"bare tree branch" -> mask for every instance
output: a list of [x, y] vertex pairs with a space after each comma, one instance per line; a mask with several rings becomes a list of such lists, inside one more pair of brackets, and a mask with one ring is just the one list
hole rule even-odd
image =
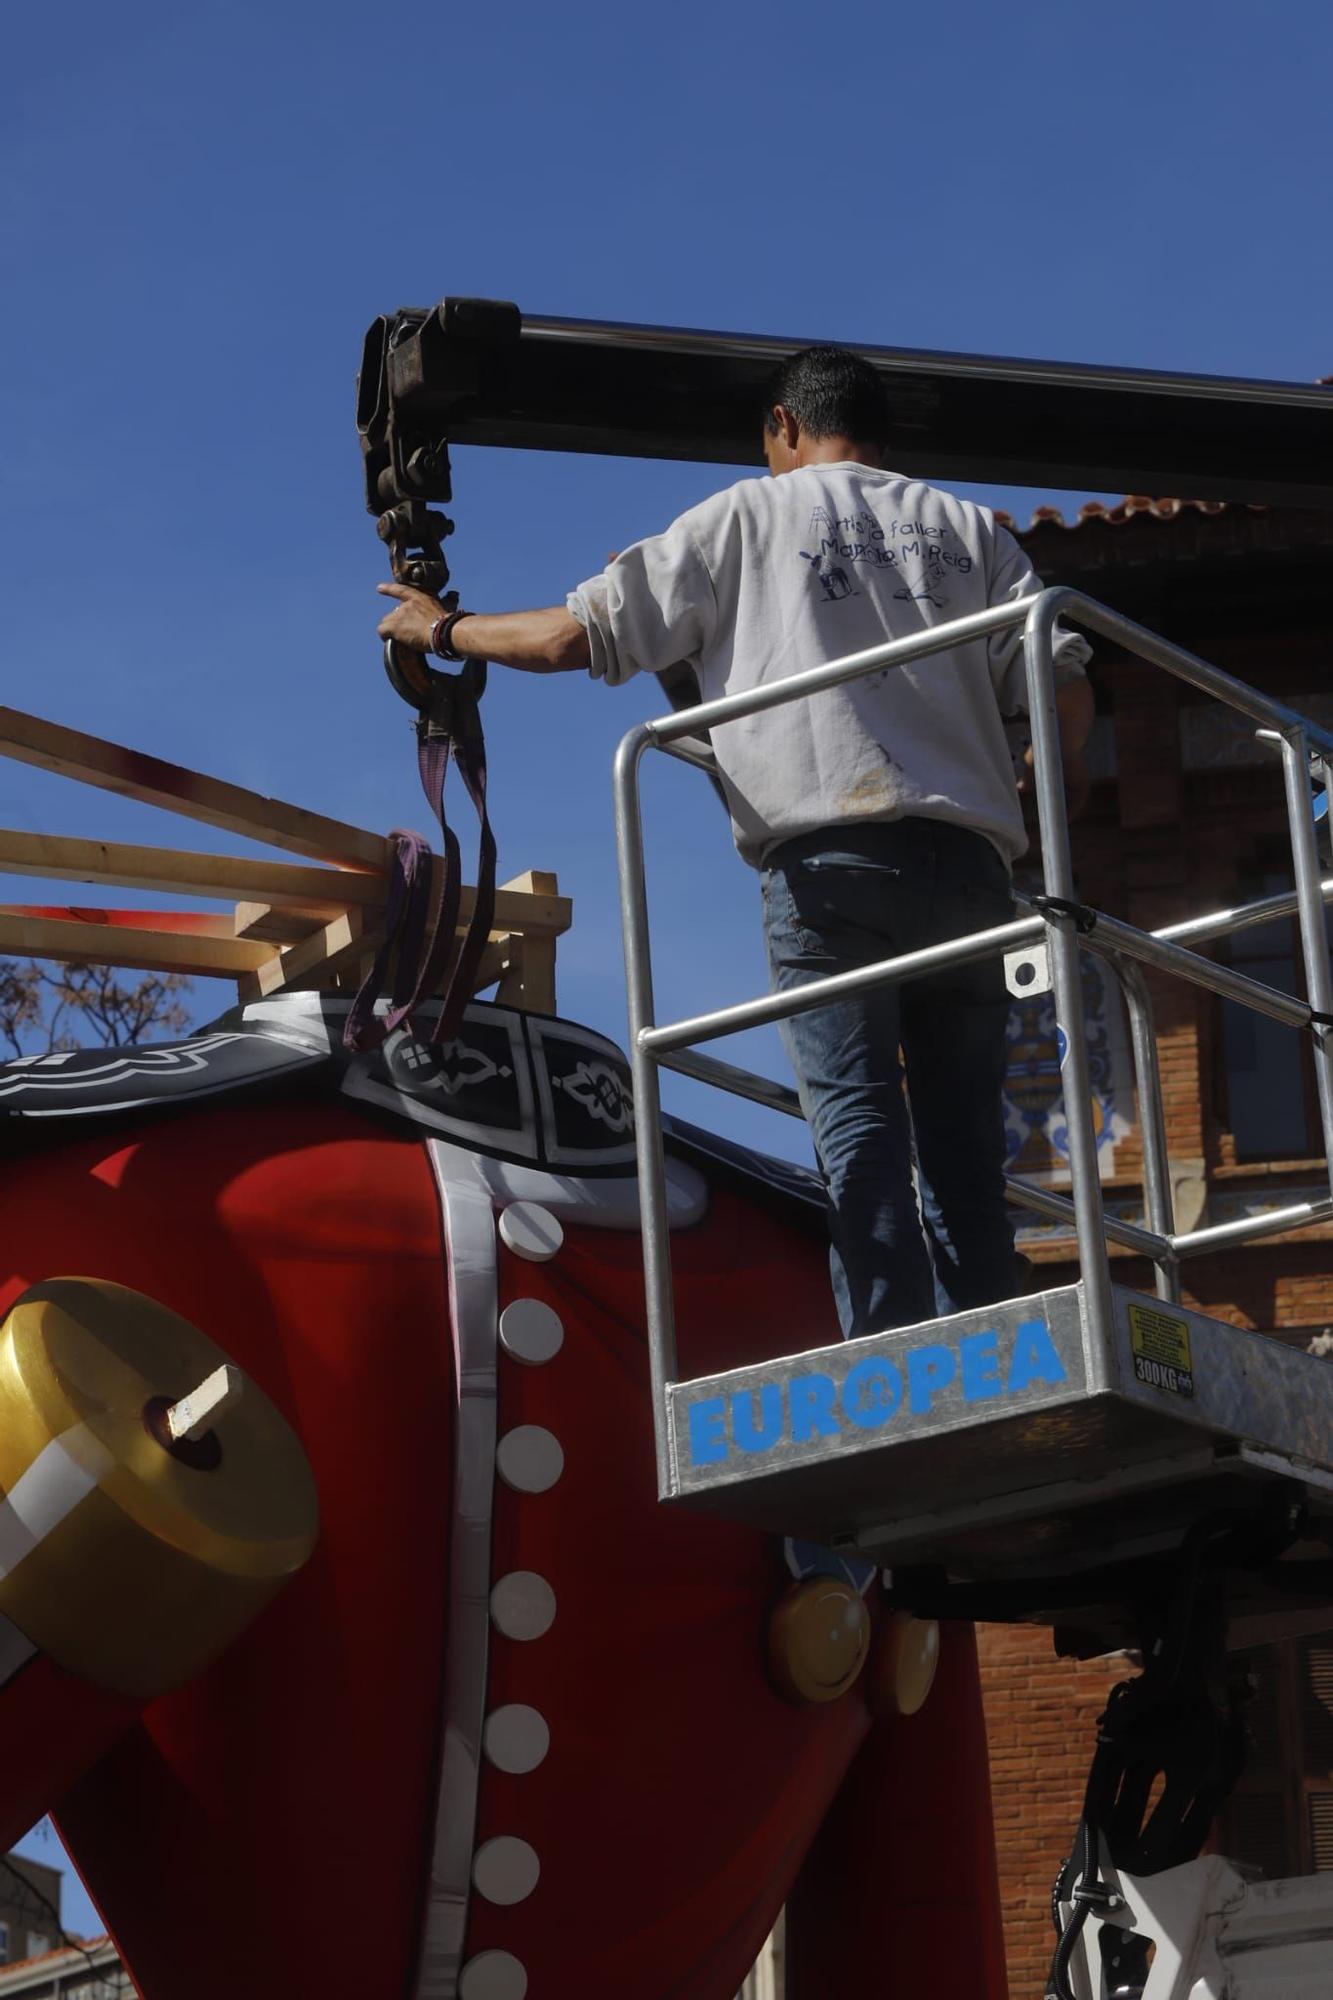
[[177, 974], [146, 974], [133, 983], [124, 982], [115, 968], [103, 964], [81, 963], [49, 969], [37, 964], [0, 960], [0, 1045], [7, 1044], [15, 1057], [45, 1050], [49, 1052], [92, 1044], [119, 1046], [136, 1043], [151, 1033], [182, 1034], [188, 1031], [192, 1017], [183, 997], [193, 990], [192, 980]]
[[0, 960], [0, 1035], [17, 1058], [26, 1053], [28, 1038], [41, 1032], [43, 1025], [42, 977], [38, 968], [30, 962], [27, 966]]

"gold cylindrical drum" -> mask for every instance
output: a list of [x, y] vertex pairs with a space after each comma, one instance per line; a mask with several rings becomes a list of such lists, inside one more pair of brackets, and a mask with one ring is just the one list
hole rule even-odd
[[0, 1611], [58, 1665], [114, 1691], [147, 1697], [183, 1683], [216, 1658], [309, 1556], [317, 1536], [317, 1500], [311, 1471], [299, 1439], [270, 1400], [235, 1372], [228, 1401], [192, 1435], [174, 1436], [172, 1412], [229, 1358], [195, 1326], [145, 1295], [100, 1279], [61, 1277], [32, 1286], [14, 1305], [0, 1330]]

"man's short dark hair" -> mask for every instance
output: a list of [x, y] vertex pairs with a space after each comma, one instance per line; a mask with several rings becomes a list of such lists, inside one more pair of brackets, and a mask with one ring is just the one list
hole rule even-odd
[[776, 433], [773, 411], [779, 403], [789, 409], [803, 430], [812, 440], [837, 435], [884, 450], [888, 445], [891, 428], [891, 409], [882, 377], [865, 359], [849, 350], [835, 345], [816, 345], [797, 352], [777, 368], [767, 382], [764, 420], [767, 431]]

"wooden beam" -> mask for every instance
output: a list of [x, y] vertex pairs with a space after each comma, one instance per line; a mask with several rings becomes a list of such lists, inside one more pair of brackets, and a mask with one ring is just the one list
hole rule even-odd
[[384, 837], [339, 821], [12, 708], [0, 707], [0, 754], [294, 852], [354, 869], [383, 870], [388, 848]]
[[[496, 998], [499, 1002], [530, 1011], [552, 1013], [556, 1011], [555, 967], [556, 949], [555, 936], [526, 933], [517, 942], [517, 949], [499, 985]], [[504, 891], [542, 897], [556, 897], [558, 887], [556, 874], [548, 871], [530, 870], [504, 885]]]
[[496, 898], [509, 892], [546, 897], [556, 897], [558, 893], [557, 875], [553, 872], [541, 870], [527, 870], [499, 887]]
[[247, 901], [235, 905], [231, 928], [233, 935], [289, 946], [301, 941], [326, 925], [343, 912], [335, 908], [312, 906], [274, 906], [264, 902]]
[[[358, 912], [349, 912], [292, 948], [273, 955], [239, 983], [239, 998], [244, 1003], [279, 992], [333, 987], [338, 984], [358, 985], [381, 936], [367, 927]], [[504, 979], [516, 965], [525, 941], [519, 936], [492, 931], [473, 983], [474, 994]]]
[[[573, 901], [556, 893], [556, 875], [543, 871], [531, 871], [496, 890], [492, 919], [493, 930], [512, 930], [528, 935], [560, 935], [571, 927], [573, 919]], [[460, 910], [460, 927], [468, 922], [475, 907], [475, 888], [466, 885], [461, 889]], [[529, 881], [550, 883], [551, 889], [525, 887]]]
[[[129, 969], [235, 979], [253, 971], [271, 955], [271, 947], [254, 941], [190, 929], [139, 927], [88, 920], [88, 916], [50, 917], [25, 913], [12, 908], [0, 911], [0, 956], [23, 956], [60, 961], [106, 963]], [[202, 918], [202, 923], [217, 924], [218, 918]]]
[[[229, 915], [187, 911], [159, 912], [0, 905], [0, 952], [239, 980], [242, 1000], [356, 980], [362, 975], [383, 934], [385, 876], [361, 869], [304, 866], [0, 829], [0, 871], [230, 899], [242, 888], [258, 889], [259, 896], [241, 897]], [[548, 871], [526, 871], [496, 892], [495, 923], [473, 990], [499, 982], [502, 1001], [554, 1012], [555, 939], [572, 921], [572, 903], [558, 894], [557, 877]], [[460, 931], [475, 910], [475, 887], [461, 890]]]
[[384, 878], [381, 872], [292, 864], [276, 860], [220, 856], [177, 849], [35, 833], [0, 827], [0, 872], [235, 901], [254, 899], [273, 904], [326, 905], [329, 917], [356, 901], [371, 904], [384, 901]]
[[473, 996], [504, 978], [509, 971], [522, 947], [522, 940], [512, 935], [491, 933], [473, 984]]
[[0, 914], [29, 918], [79, 922], [102, 932], [104, 945], [110, 960], [114, 958], [115, 942], [122, 930], [151, 931], [209, 937], [232, 938], [235, 934], [233, 925], [224, 914], [198, 911], [167, 911], [63, 905], [0, 904]]
[[245, 942], [248, 950], [260, 952], [261, 958], [251, 977], [240, 980], [239, 996], [242, 1003], [265, 998], [282, 991], [309, 990], [332, 984], [337, 976], [377, 948], [380, 933], [368, 923], [362, 912], [354, 910], [343, 913], [307, 939], [275, 954], [269, 945]]
[[[386, 873], [293, 864], [275, 860], [220, 856], [167, 848], [34, 833], [0, 827], [0, 874], [31, 876], [291, 908], [327, 922], [349, 906], [375, 911], [385, 902]], [[535, 893], [523, 885], [536, 879], [554, 882], [555, 876], [533, 870], [496, 893], [496, 927], [534, 932], [562, 933], [572, 924], [572, 901], [553, 892]], [[459, 916], [465, 924], [475, 905], [475, 888], [463, 886]]]
[[[233, 934], [291, 946], [310, 936], [342, 912], [318, 905], [276, 907], [262, 902], [240, 902], [234, 907]], [[496, 896], [497, 917], [507, 920], [489, 932], [490, 942], [546, 937], [561, 920], [562, 906], [568, 907], [567, 898], [530, 896], [524, 891], [510, 890]], [[475, 890], [467, 886], [461, 891], [460, 918], [456, 934], [462, 936], [475, 904]], [[378, 905], [364, 907], [361, 913], [369, 923], [383, 923], [384, 909]]]

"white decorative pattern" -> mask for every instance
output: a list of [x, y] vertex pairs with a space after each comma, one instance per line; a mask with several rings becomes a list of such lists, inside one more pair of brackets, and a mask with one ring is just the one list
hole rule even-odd
[[[581, 1227], [605, 1229], [637, 1235], [640, 1225], [637, 1178], [631, 1173], [578, 1176], [576, 1168], [559, 1173], [504, 1161], [440, 1139], [432, 1143], [453, 1181], [489, 1190], [497, 1206], [520, 1200], [538, 1201], [559, 1219], [575, 1222]], [[668, 1215], [671, 1228], [688, 1227], [699, 1221], [708, 1209], [708, 1184], [702, 1173], [682, 1160], [669, 1157], [666, 1164]], [[392, 1110], [398, 1102], [384, 1099]]]
[[545, 1493], [557, 1483], [564, 1469], [564, 1451], [554, 1434], [541, 1426], [523, 1425], [510, 1430], [499, 1441], [496, 1458], [497, 1471], [505, 1484], [515, 1491], [531, 1494]]
[[474, 1856], [472, 1875], [474, 1884], [480, 1894], [496, 1906], [511, 1906], [524, 1900], [535, 1890], [540, 1874], [540, 1863], [535, 1848], [517, 1836], [501, 1835], [485, 1841]]
[[391, 1057], [395, 1067], [411, 1077], [417, 1089], [437, 1094], [447, 1100], [455, 1099], [465, 1090], [481, 1086], [496, 1078], [508, 1080], [514, 1073], [511, 1065], [497, 1064], [483, 1051], [472, 1046], [460, 1038], [443, 1044], [423, 1042], [404, 1028], [389, 1037], [385, 1045], [386, 1059]]
[[612, 1067], [604, 1062], [580, 1061], [575, 1071], [563, 1078], [551, 1077], [552, 1087], [561, 1090], [584, 1109], [595, 1123], [603, 1124], [616, 1136], [631, 1131], [633, 1126], [632, 1099], [623, 1082]]
[[531, 1571], [513, 1571], [500, 1579], [490, 1593], [490, 1614], [496, 1629], [506, 1637], [521, 1641], [531, 1641], [540, 1638], [550, 1629], [556, 1614], [556, 1599], [554, 1590], [546, 1579]]
[[82, 1051], [65, 1051], [7, 1059], [0, 1075], [0, 1098], [21, 1091], [78, 1092], [92, 1085], [125, 1084], [138, 1077], [197, 1073], [207, 1069], [209, 1054], [234, 1046], [244, 1046], [250, 1038], [236, 1033], [217, 1032], [192, 1036], [185, 1042], [157, 1047], [115, 1048], [101, 1061], [89, 1062]]
[[529, 1988], [526, 1970], [518, 1959], [506, 1951], [487, 1950], [468, 1961], [462, 1969], [458, 1988], [460, 2000], [524, 2000]]
[[526, 1298], [513, 1301], [501, 1314], [499, 1328], [501, 1343], [508, 1355], [525, 1365], [538, 1366], [549, 1362], [559, 1352], [564, 1340], [564, 1326], [556, 1312], [541, 1300]]
[[487, 1719], [483, 1734], [483, 1747], [488, 1760], [498, 1769], [513, 1775], [525, 1775], [534, 1770], [544, 1761], [550, 1747], [550, 1730], [545, 1718], [536, 1709], [524, 1704], [509, 1704], [496, 1709]]
[[563, 1227], [554, 1215], [542, 1205], [534, 1202], [520, 1201], [511, 1203], [502, 1211], [499, 1221], [499, 1231], [502, 1242], [516, 1255], [535, 1262], [545, 1262], [555, 1257], [563, 1244]]

